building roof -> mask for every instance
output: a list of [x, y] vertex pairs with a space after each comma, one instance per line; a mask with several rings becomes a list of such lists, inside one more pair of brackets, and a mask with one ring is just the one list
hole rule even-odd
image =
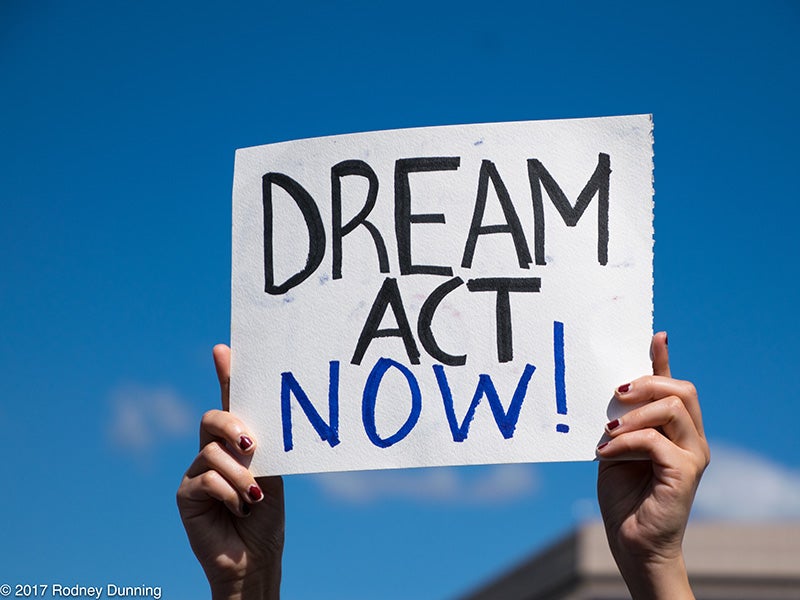
[[[684, 553], [692, 585], [698, 600], [781, 600], [800, 600], [800, 522], [786, 523], [741, 523], [692, 521], [688, 527], [684, 542]], [[461, 600], [616, 600], [630, 597], [609, 550], [602, 522], [584, 524], [565, 537], [465, 597]]]

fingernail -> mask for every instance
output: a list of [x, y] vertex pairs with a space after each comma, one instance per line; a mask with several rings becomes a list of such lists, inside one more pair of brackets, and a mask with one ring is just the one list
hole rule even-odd
[[668, 346], [668, 335], [665, 331], [665, 346]]
[[617, 428], [620, 424], [620, 419], [614, 419], [614, 420], [607, 423], [606, 428], [607, 431], [611, 431]]
[[263, 497], [263, 493], [261, 489], [257, 485], [253, 484], [248, 489], [248, 494], [251, 499], [256, 502], [260, 501]]
[[251, 514], [251, 510], [249, 505], [247, 503], [243, 503], [241, 509], [242, 513], [244, 516], [248, 516]]
[[253, 441], [249, 437], [245, 435], [240, 435], [239, 445], [242, 451], [247, 451], [253, 445]]
[[606, 447], [609, 443], [610, 442], [604, 442], [597, 446], [597, 451], [599, 451]]
[[617, 390], [618, 392], [623, 394], [628, 392], [631, 388], [631, 384], [629, 382], [618, 387]]

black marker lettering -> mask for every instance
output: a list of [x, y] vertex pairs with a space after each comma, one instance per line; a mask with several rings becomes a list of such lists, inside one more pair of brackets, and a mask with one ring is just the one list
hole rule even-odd
[[472, 292], [493, 291], [497, 293], [496, 298], [496, 329], [498, 356], [498, 362], [510, 362], [513, 358], [513, 347], [511, 314], [509, 292], [540, 292], [541, 279], [537, 277], [533, 278], [497, 278], [486, 278], [467, 280], [467, 288]]
[[[262, 177], [262, 192], [264, 223], [264, 258], [265, 292], [272, 295], [282, 295], [292, 288], [300, 284], [314, 272], [322, 262], [325, 251], [325, 231], [319, 211], [312, 197], [297, 181], [286, 175], [279, 173], [268, 173]], [[309, 249], [305, 267], [299, 272], [290, 277], [282, 284], [276, 286], [274, 278], [273, 218], [272, 184], [282, 187], [292, 198], [301, 210], [309, 236]]]
[[[477, 195], [473, 215], [462, 261], [461, 266], [465, 268], [471, 268], [477, 241], [479, 235], [502, 233], [510, 233], [514, 243], [520, 268], [528, 269], [532, 260], [525, 236], [518, 216], [511, 201], [510, 195], [493, 162], [483, 159], [480, 170]], [[495, 189], [506, 220], [506, 224], [490, 225], [483, 226], [482, 222], [485, 210], [488, 190], [488, 183], [490, 178]]]
[[445, 296], [463, 284], [463, 280], [459, 277], [455, 277], [437, 287], [426, 299], [421, 308], [418, 319], [418, 334], [420, 342], [429, 355], [441, 363], [450, 366], [460, 366], [466, 363], [466, 355], [460, 355], [456, 356], [445, 353], [438, 345], [434, 338], [431, 328], [434, 313]]
[[[400, 337], [403, 341], [411, 364], [419, 364], [420, 354], [415, 342], [403, 305], [396, 278], [386, 278], [374, 302], [358, 340], [354, 355], [350, 364], [359, 365], [368, 347], [373, 339], [381, 337]], [[389, 329], [378, 329], [388, 306], [391, 306], [398, 327]]]
[[428, 274], [448, 276], [452, 276], [452, 271], [450, 267], [428, 265], [413, 265], [411, 254], [411, 223], [445, 223], [445, 218], [443, 214], [411, 214], [411, 196], [409, 178], [409, 173], [454, 170], [458, 169], [460, 162], [460, 157], [429, 157], [427, 158], [416, 158], [398, 159], [395, 164], [395, 226], [398, 250], [398, 256], [401, 275], [416, 274]]
[[[378, 178], [374, 171], [366, 162], [359, 160], [347, 160], [334, 165], [331, 170], [332, 202], [332, 279], [341, 279], [342, 253], [342, 238], [351, 232], [359, 225], [363, 225], [370, 233], [376, 247], [380, 272], [389, 273], [389, 265], [386, 247], [379, 230], [370, 222], [365, 219], [375, 206], [378, 190]], [[347, 224], [342, 225], [341, 177], [355, 175], [367, 178], [369, 185], [366, 202], [361, 210]]]
[[574, 208], [569, 202], [560, 187], [538, 159], [528, 159], [528, 171], [533, 203], [534, 221], [534, 247], [535, 261], [537, 265], [545, 265], [545, 229], [543, 200], [541, 186], [542, 184], [554, 205], [567, 225], [571, 227], [575, 226], [585, 211], [594, 195], [598, 194], [598, 261], [602, 266], [608, 263], [609, 217], [610, 158], [608, 154], [600, 153], [595, 171], [579, 195]]

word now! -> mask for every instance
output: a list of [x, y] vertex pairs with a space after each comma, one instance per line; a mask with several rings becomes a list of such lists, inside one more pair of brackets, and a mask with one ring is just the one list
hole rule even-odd
[[[379, 358], [372, 368], [365, 383], [362, 400], [362, 423], [368, 439], [377, 447], [387, 448], [403, 440], [412, 430], [418, 421], [422, 407], [422, 395], [417, 379], [411, 370], [399, 362], [386, 358]], [[491, 377], [487, 374], [480, 374], [474, 395], [467, 411], [460, 423], [455, 413], [453, 397], [443, 365], [435, 364], [432, 368], [440, 393], [450, 431], [454, 442], [462, 442], [467, 439], [471, 422], [483, 397], [487, 398], [493, 417], [504, 439], [511, 439], [514, 433], [531, 378], [536, 369], [532, 364], [526, 364], [520, 377], [508, 408], [504, 408]], [[293, 373], [288, 371], [281, 374], [281, 411], [284, 449], [287, 453], [293, 449], [292, 420], [292, 396], [296, 401], [320, 438], [332, 447], [339, 445], [339, 387], [340, 361], [331, 361], [329, 365], [328, 418], [327, 423], [314, 406]], [[408, 386], [411, 402], [410, 412], [404, 424], [394, 433], [385, 437], [378, 433], [375, 414], [381, 382], [390, 369], [396, 370], [403, 375]], [[557, 414], [567, 415], [565, 376], [564, 337], [564, 324], [556, 320], [553, 327], [553, 342], [555, 373], [554, 379]], [[568, 433], [569, 426], [561, 423], [556, 426], [557, 432]]]

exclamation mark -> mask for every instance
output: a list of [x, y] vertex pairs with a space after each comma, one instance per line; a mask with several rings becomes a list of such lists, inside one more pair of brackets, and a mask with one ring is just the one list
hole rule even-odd
[[[555, 374], [555, 386], [557, 413], [561, 415], [567, 415], [567, 407], [565, 381], [564, 335], [564, 325], [562, 322], [554, 321], [553, 336], [554, 352]], [[557, 432], [565, 433], [569, 433], [569, 425], [562, 423], [557, 423], [556, 428]]]

